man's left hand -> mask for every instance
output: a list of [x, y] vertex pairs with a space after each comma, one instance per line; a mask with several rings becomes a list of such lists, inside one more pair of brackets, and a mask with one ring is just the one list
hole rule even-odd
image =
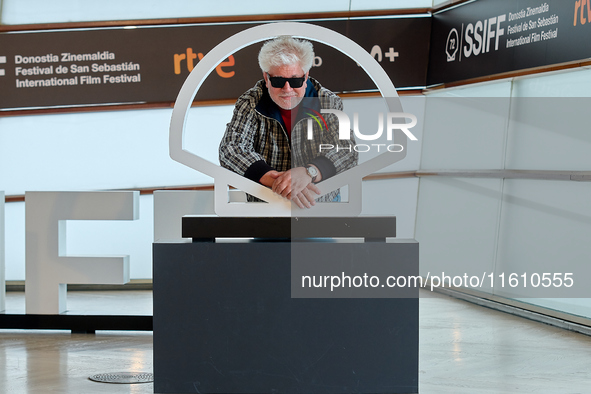
[[314, 205], [314, 200], [320, 194], [320, 190], [312, 183], [312, 179], [304, 167], [297, 167], [284, 172], [275, 180], [272, 186], [272, 191], [286, 198], [291, 199], [299, 206], [302, 208]]

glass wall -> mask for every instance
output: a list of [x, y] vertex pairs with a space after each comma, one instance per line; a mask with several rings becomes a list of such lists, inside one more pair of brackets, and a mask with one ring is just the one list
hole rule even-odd
[[[558, 172], [589, 171], [591, 167], [591, 137], [588, 132], [589, 85], [591, 81], [591, 70], [585, 67], [570, 70], [445, 90], [429, 95], [427, 101], [421, 171], [444, 170], [458, 175], [420, 178], [416, 236], [421, 245], [421, 274], [474, 275], [526, 274], [561, 273], [572, 272], [580, 280], [591, 275], [588, 263], [591, 252], [586, 236], [591, 233], [590, 207], [591, 183], [572, 180], [558, 180]], [[501, 286], [498, 280], [493, 283], [487, 280], [482, 287], [463, 286], [464, 290], [515, 300], [583, 317], [591, 317], [591, 303], [585, 294], [576, 293], [578, 298], [541, 298], [538, 292], [534, 298], [529, 289], [509, 289]], [[515, 177], [515, 172], [504, 179], [508, 171], [521, 171], [523, 175]]]

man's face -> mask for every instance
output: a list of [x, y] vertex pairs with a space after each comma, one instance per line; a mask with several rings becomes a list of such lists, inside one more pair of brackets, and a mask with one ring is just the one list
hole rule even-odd
[[[282, 65], [284, 66], [271, 67], [267, 73], [264, 73], [264, 77], [269, 94], [273, 101], [281, 108], [287, 110], [291, 109], [298, 105], [304, 96], [307, 84], [308, 77], [308, 73], [304, 73], [302, 69], [299, 65]], [[305, 80], [303, 84], [300, 88], [294, 88], [290, 86], [289, 82], [285, 82], [284, 86], [280, 88], [274, 88], [271, 84], [269, 76], [273, 77], [294, 78], [305, 77]]]

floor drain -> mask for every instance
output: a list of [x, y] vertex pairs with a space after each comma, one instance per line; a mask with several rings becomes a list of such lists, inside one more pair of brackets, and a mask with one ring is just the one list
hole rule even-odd
[[154, 378], [152, 373], [140, 372], [116, 372], [110, 373], [97, 374], [89, 377], [90, 380], [97, 382], [106, 383], [125, 384], [144, 383], [148, 383], [153, 382]]

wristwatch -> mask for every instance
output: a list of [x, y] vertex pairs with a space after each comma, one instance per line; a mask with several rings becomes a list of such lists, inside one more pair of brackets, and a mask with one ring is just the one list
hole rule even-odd
[[314, 183], [315, 182], [317, 177], [319, 174], [319, 173], [316, 167], [312, 166], [307, 166], [306, 169], [308, 175], [312, 178], [312, 182]]

